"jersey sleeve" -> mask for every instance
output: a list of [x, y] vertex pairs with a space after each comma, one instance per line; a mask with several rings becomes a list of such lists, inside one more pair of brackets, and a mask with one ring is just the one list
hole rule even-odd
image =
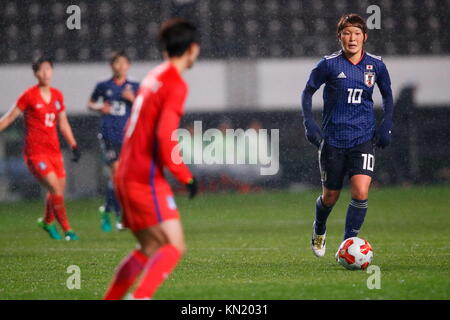
[[302, 93], [301, 100], [302, 114], [305, 123], [309, 122], [313, 122], [312, 105], [312, 98], [314, 93], [319, 89], [322, 84], [326, 82], [327, 76], [327, 61], [324, 57], [316, 66], [312, 71], [309, 78], [305, 88]]
[[319, 61], [319, 62], [311, 72], [306, 87], [312, 89], [313, 91], [314, 92], [320, 88], [320, 86], [326, 82], [328, 70], [327, 65], [327, 60], [324, 58]]
[[29, 105], [29, 97], [28, 90], [21, 94], [16, 102], [16, 106], [23, 112]]
[[178, 140], [172, 140], [172, 133], [178, 129], [181, 118], [183, 114], [183, 108], [187, 93], [187, 88], [184, 86], [178, 85], [169, 89], [163, 103], [162, 109], [157, 128], [157, 138], [160, 157], [164, 166], [168, 168], [170, 172], [174, 175], [179, 182], [185, 184], [189, 182], [192, 177], [192, 175], [187, 166], [183, 162], [178, 147]]
[[99, 98], [103, 95], [101, 83], [97, 83], [97, 84], [92, 94], [91, 95], [91, 101], [95, 101], [95, 102], [99, 100]]
[[64, 97], [61, 91], [57, 90], [55, 90], [55, 91], [57, 95], [57, 103], [56, 108], [58, 113], [62, 112], [66, 110], [65, 102], [64, 101]]
[[384, 121], [392, 121], [393, 111], [394, 106], [393, 103], [393, 97], [391, 87], [391, 82], [390, 78], [389, 73], [384, 62], [381, 62], [378, 72], [378, 75], [376, 81], [382, 96], [382, 100], [384, 113]]

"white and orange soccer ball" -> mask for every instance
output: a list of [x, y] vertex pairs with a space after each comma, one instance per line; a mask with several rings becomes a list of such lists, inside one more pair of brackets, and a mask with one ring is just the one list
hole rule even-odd
[[365, 270], [369, 266], [372, 261], [373, 255], [373, 251], [372, 247], [367, 240], [360, 238], [356, 237], [352, 237], [343, 241], [338, 250], [336, 257], [337, 261], [345, 268], [351, 270]]

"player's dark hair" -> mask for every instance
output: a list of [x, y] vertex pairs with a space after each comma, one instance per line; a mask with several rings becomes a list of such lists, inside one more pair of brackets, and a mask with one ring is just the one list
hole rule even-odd
[[44, 62], [48, 62], [51, 66], [53, 69], [53, 62], [51, 58], [43, 56], [42, 56], [40, 57], [39, 57], [32, 62], [32, 69], [35, 74], [38, 70], [39, 70], [41, 66]]
[[159, 43], [162, 50], [167, 52], [169, 57], [178, 57], [183, 55], [189, 48], [193, 43], [199, 43], [197, 28], [190, 22], [180, 18], [173, 18], [164, 22], [161, 26], [158, 37]]
[[119, 50], [121, 51], [116, 51], [111, 54], [110, 61], [111, 66], [117, 59], [121, 57], [126, 58], [129, 62], [130, 60], [130, 59], [126, 52], [123, 50]]
[[341, 33], [344, 28], [351, 26], [360, 28], [364, 34], [367, 34], [368, 30], [366, 23], [363, 18], [359, 15], [357, 14], [351, 13], [349, 14], [344, 14], [339, 20], [337, 26], [337, 37], [339, 38]]

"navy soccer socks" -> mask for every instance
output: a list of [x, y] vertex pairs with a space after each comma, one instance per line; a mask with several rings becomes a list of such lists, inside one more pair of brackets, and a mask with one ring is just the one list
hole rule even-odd
[[109, 181], [107, 186], [106, 197], [105, 212], [110, 212], [114, 211], [118, 217], [120, 216], [121, 212], [120, 206], [115, 194], [114, 186], [111, 181]]
[[357, 236], [361, 228], [364, 221], [368, 206], [368, 200], [360, 200], [352, 199], [348, 207], [346, 218], [344, 240], [348, 238]]
[[328, 207], [324, 205], [322, 200], [322, 196], [319, 196], [316, 201], [316, 207], [315, 228], [315, 232], [317, 235], [321, 235], [325, 234], [326, 230], [326, 222], [331, 211], [333, 207]]

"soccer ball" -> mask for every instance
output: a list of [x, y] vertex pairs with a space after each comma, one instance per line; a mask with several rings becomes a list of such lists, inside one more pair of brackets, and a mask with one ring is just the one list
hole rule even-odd
[[347, 269], [352, 270], [365, 270], [370, 264], [372, 260], [373, 256], [373, 251], [371, 246], [367, 240], [360, 238], [356, 237], [352, 237], [343, 241], [338, 250], [337, 255], [337, 260], [341, 265]]

